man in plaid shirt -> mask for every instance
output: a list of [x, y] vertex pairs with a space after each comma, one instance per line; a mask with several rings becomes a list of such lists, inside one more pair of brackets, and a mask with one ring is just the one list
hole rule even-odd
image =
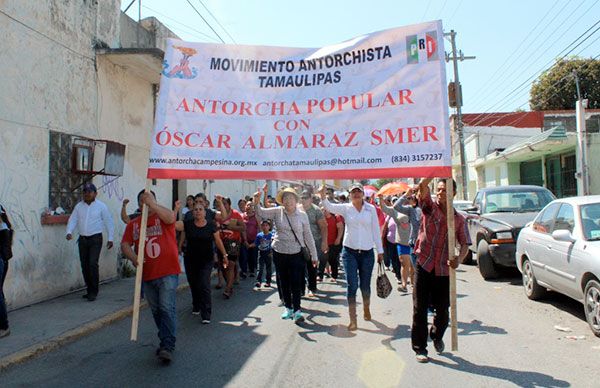
[[[459, 262], [467, 255], [469, 242], [465, 226], [466, 222], [463, 216], [454, 210], [455, 232], [455, 238], [460, 247], [460, 253], [450, 261], [448, 254], [448, 240], [446, 196], [446, 184], [444, 179], [438, 182], [436, 191], [437, 200], [432, 200], [428, 185], [433, 179], [429, 178], [422, 181], [418, 186], [418, 198], [422, 213], [422, 218], [419, 233], [415, 247], [417, 258], [417, 265], [415, 271], [415, 283], [413, 291], [413, 319], [411, 335], [412, 347], [416, 354], [417, 362], [427, 362], [427, 311], [431, 302], [435, 310], [435, 316], [429, 335], [438, 354], [443, 352], [444, 348], [443, 336], [449, 321], [448, 309], [450, 304], [449, 287], [449, 266], [457, 269]], [[456, 184], [453, 180], [453, 188], [456, 195]]]

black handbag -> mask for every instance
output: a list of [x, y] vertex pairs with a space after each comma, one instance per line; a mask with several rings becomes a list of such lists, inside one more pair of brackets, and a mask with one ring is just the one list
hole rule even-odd
[[392, 286], [387, 276], [382, 262], [378, 263], [378, 273], [376, 281], [377, 296], [381, 298], [386, 298], [390, 295], [392, 290]]
[[281, 210], [283, 211], [285, 215], [291, 230], [296, 240], [300, 246], [301, 248], [301, 253], [304, 260], [308, 263], [312, 263], [310, 253], [306, 246], [303, 246], [300, 242], [292, 226], [288, 216], [285, 212], [285, 210]]

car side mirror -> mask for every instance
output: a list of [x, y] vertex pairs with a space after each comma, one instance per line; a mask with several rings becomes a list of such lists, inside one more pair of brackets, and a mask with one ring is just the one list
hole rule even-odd
[[477, 206], [471, 206], [473, 207], [469, 207], [463, 210], [466, 212], [472, 214], [479, 214], [479, 207]]
[[575, 240], [572, 236], [570, 231], [564, 229], [560, 229], [552, 232], [552, 238], [558, 241], [568, 242], [570, 243], [575, 242]]

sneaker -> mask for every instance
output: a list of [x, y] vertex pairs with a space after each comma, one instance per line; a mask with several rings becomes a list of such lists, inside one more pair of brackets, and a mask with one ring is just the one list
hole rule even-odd
[[2, 338], [6, 337], [10, 335], [10, 328], [8, 328], [4, 330], [0, 330], [0, 338]]
[[319, 282], [323, 282], [321, 281], [323, 280], [321, 276], [319, 276], [315, 279]]
[[261, 283], [260, 282], [256, 282], [255, 284], [255, 288], [260, 288], [261, 287]]
[[408, 291], [406, 286], [401, 285], [399, 286], [398, 287], [398, 291], [401, 292], [406, 293]]
[[281, 319], [285, 319], [284, 320], [288, 319], [292, 319], [294, 314], [292, 309], [290, 308], [285, 308], [283, 313], [281, 315]]
[[202, 324], [210, 324], [210, 320], [208, 319], [203, 319], [202, 322]]
[[159, 360], [164, 364], [167, 365], [172, 361], [172, 356], [171, 352], [165, 349], [160, 349], [157, 355]]
[[420, 363], [427, 363], [429, 360], [428, 356], [425, 354], [416, 354], [416, 361]]
[[315, 296], [314, 292], [310, 290], [309, 289], [307, 296], [310, 298], [314, 298]]
[[200, 311], [199, 310], [195, 310], [195, 308], [192, 312], [192, 315], [196, 315], [194, 316], [200, 315]]
[[95, 301], [97, 297], [92, 295], [88, 295], [87, 299], [90, 303], [91, 302]]
[[441, 338], [440, 340], [434, 340], [433, 343], [435, 349], [438, 354], [440, 354], [444, 352], [445, 346], [444, 342]]
[[266, 283], [265, 286], [266, 288], [270, 288], [271, 286], [271, 284], [270, 283]]
[[302, 314], [300, 310], [296, 310], [298, 311], [294, 312], [293, 317], [294, 323], [297, 324], [302, 323], [305, 319]]
[[332, 277], [330, 280], [331, 283], [337, 283], [337, 279]]

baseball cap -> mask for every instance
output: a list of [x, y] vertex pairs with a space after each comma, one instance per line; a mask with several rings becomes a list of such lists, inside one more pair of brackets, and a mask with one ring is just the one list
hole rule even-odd
[[92, 183], [85, 183], [83, 187], [83, 192], [97, 192], [97, 190], [96, 186]]
[[303, 199], [307, 199], [312, 197], [312, 195], [310, 191], [306, 190], [302, 191], [302, 192], [300, 196]]
[[357, 189], [364, 193], [364, 189], [361, 183], [355, 183], [350, 186], [348, 191], [351, 192]]

